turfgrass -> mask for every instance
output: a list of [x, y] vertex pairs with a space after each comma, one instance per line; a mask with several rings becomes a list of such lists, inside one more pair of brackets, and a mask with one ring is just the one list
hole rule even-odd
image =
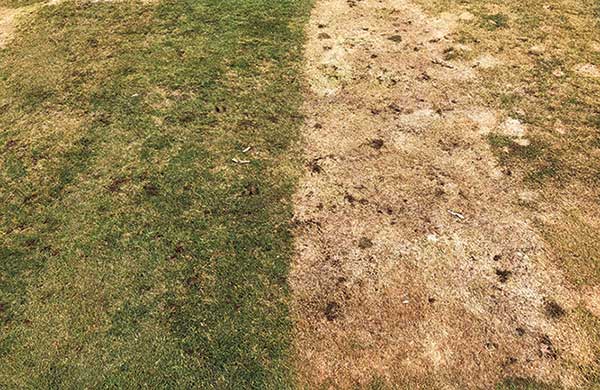
[[[6, 50], [0, 52], [0, 357], [0, 387], [5, 388], [226, 388], [285, 388], [291, 386], [286, 279], [291, 248], [289, 199], [294, 185], [295, 159], [290, 154], [301, 118], [297, 110], [301, 99], [297, 74], [303, 37], [301, 29], [309, 7], [309, 0], [189, 0], [154, 3], [126, 2], [69, 2], [43, 7], [21, 26], [18, 34]], [[251, 161], [247, 164], [233, 163], [232, 158]]]
[[[496, 133], [489, 135], [488, 140], [500, 163], [523, 179], [525, 185], [539, 190], [544, 197], [554, 204], [563, 199], [571, 205], [564, 210], [564, 223], [540, 228], [542, 233], [556, 250], [568, 275], [577, 284], [597, 283], [599, 279], [600, 253], [595, 242], [599, 241], [597, 229], [575, 215], [577, 207], [587, 207], [572, 198], [581, 195], [578, 200], [600, 204], [600, 186], [600, 155], [598, 145], [600, 102], [598, 96], [600, 89], [600, 79], [577, 71], [583, 64], [600, 64], [600, 43], [596, 32], [600, 21], [597, 15], [598, 2], [593, 0], [579, 1], [563, 0], [549, 5], [518, 2], [488, 2], [478, 1], [463, 5], [451, 0], [441, 0], [425, 4], [432, 13], [449, 9], [470, 11], [474, 16], [473, 20], [460, 28], [455, 35], [458, 41], [469, 46], [471, 50], [458, 52], [466, 59], [472, 59], [484, 54], [497, 56], [509, 63], [482, 72], [482, 76], [469, 87], [491, 106], [510, 117], [519, 119], [528, 129], [527, 137], [531, 142], [526, 146], [517, 145], [510, 137]], [[558, 238], [557, 232], [570, 238], [579, 245], [566, 244]], [[586, 253], [582, 257], [573, 253]]]
[[[582, 183], [600, 190], [597, 172], [600, 167], [600, 160], [595, 143], [598, 132], [598, 116], [600, 112], [600, 102], [597, 97], [600, 86], [600, 79], [583, 75], [577, 71], [579, 65], [600, 63], [597, 28], [600, 21], [595, 12], [598, 7], [597, 0], [574, 1], [562, 0], [552, 4], [512, 1], [474, 1], [467, 3], [451, 0], [439, 0], [432, 2], [420, 2], [432, 12], [451, 11], [457, 13], [470, 11], [474, 19], [461, 25], [454, 37], [456, 41], [471, 48], [467, 51], [456, 51], [465, 59], [473, 59], [483, 54], [494, 56], [505, 62], [503, 66], [488, 68], [471, 88], [491, 106], [529, 126], [529, 136], [539, 144], [546, 144], [538, 158], [523, 161], [522, 153], [504, 153], [500, 148], [494, 148], [504, 165], [523, 171], [533, 185], [548, 183], [553, 186]], [[548, 160], [556, 161], [554, 174], [546, 175]], [[533, 148], [514, 148], [523, 153]]]
[[[493, 55], [505, 63], [481, 72], [481, 77], [471, 83], [467, 88], [506, 117], [518, 118], [527, 128], [527, 137], [530, 142], [527, 146], [518, 145], [514, 139], [500, 133], [493, 133], [488, 136], [488, 141], [504, 171], [522, 181], [522, 189], [536, 192], [536, 200], [522, 205], [536, 211], [536, 226], [557, 264], [577, 290], [600, 284], [600, 232], [598, 221], [600, 206], [600, 155], [598, 145], [600, 102], [600, 78], [579, 70], [591, 64], [600, 64], [599, 16], [597, 0], [574, 1], [562, 0], [551, 3], [512, 1], [472, 1], [439, 0], [419, 2], [431, 12], [438, 13], [449, 10], [456, 13], [467, 11], [473, 15], [473, 19], [459, 28], [455, 35], [456, 41], [468, 46], [470, 50], [457, 51], [465, 61], [484, 55]], [[573, 303], [579, 305], [575, 319], [586, 329], [589, 340], [598, 341], [597, 318], [579, 303]], [[580, 368], [585, 374], [587, 388], [599, 388], [600, 344], [595, 343], [596, 362]], [[528, 379], [517, 378], [497, 385], [503, 389], [537, 389], [546, 387]]]
[[44, 1], [40, 0], [0, 0], [0, 7], [10, 8], [14, 8], [27, 6], [41, 3]]

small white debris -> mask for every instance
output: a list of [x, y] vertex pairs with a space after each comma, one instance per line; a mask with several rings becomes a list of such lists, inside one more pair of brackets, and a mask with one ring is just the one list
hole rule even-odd
[[247, 147], [242, 150], [242, 153], [246, 153], [251, 150], [252, 147], [250, 146]]
[[248, 160], [240, 160], [236, 158], [233, 158], [232, 161], [237, 164], [248, 164], [251, 162]]
[[513, 141], [515, 142], [515, 143], [521, 146], [525, 147], [530, 145], [531, 143], [529, 139], [525, 138], [519, 138]]
[[456, 68], [452, 65], [444, 61], [437, 59], [433, 59], [432, 62], [433, 64], [438, 65], [449, 69], [453, 69]]
[[461, 220], [464, 220], [465, 218], [466, 217], [462, 214], [452, 210], [448, 210], [449, 213], [453, 216]]
[[428, 242], [429, 240], [430, 242], [435, 243], [439, 241], [439, 239], [436, 234], [431, 234], [427, 235]]
[[132, 97], [138, 97], [139, 95], [139, 93], [134, 94], [130, 96]]

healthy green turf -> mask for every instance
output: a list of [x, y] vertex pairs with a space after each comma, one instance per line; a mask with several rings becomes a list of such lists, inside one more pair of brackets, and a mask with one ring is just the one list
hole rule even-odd
[[[301, 119], [298, 110], [301, 98], [298, 74], [303, 36], [302, 27], [309, 10], [309, 0], [179, 0], [148, 4], [137, 2], [68, 2], [41, 8], [22, 25], [16, 38], [0, 55], [0, 388], [285, 388], [291, 386], [286, 278], [291, 248], [290, 201], [296, 166], [293, 149]], [[251, 161], [247, 164], [233, 163], [232, 158]]]

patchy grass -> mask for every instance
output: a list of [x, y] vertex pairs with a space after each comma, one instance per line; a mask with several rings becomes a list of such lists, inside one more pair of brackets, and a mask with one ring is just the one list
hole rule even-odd
[[514, 378], [510, 378], [505, 380], [501, 383], [496, 386], [496, 390], [550, 390], [554, 387], [526, 378], [516, 377]]
[[[578, 70], [580, 65], [600, 63], [600, 55], [595, 12], [599, 6], [595, 0], [579, 1], [564, 0], [548, 5], [541, 3], [532, 4], [514, 1], [504, 2], [471, 2], [467, 5], [451, 0], [424, 2], [424, 6], [434, 12], [467, 10], [474, 15], [474, 19], [462, 25], [456, 35], [456, 41], [469, 45], [471, 58], [481, 54], [489, 54], [505, 60], [507, 65], [487, 70], [474, 87], [490, 106], [501, 110], [510, 116], [522, 120], [528, 127], [533, 138], [547, 145], [540, 160], [555, 159], [561, 171], [557, 181], [555, 175], [546, 175], [543, 181], [552, 185], [576, 182], [592, 184], [597, 190], [599, 184], [595, 178], [600, 162], [600, 157], [593, 146], [597, 136], [600, 104], [596, 98], [600, 84], [600, 78], [585, 76]], [[530, 164], [523, 169], [533, 172], [541, 170], [537, 164]], [[501, 159], [510, 165], [510, 157]], [[517, 153], [513, 158], [517, 160], [522, 157]]]
[[[574, 314], [578, 321], [580, 323], [584, 325], [588, 333], [590, 338], [594, 341], [593, 345], [595, 345], [595, 353], [597, 357], [600, 356], [600, 319], [584, 308], [578, 307]], [[583, 374], [591, 385], [596, 387], [592, 388], [598, 388], [600, 381], [600, 371], [594, 369], [590, 369], [590, 367], [582, 367]]]
[[14, 8], [28, 6], [30, 5], [43, 3], [45, 1], [39, 0], [0, 0], [0, 7], [10, 8]]
[[543, 184], [546, 179], [556, 178], [563, 173], [560, 160], [548, 152], [549, 145], [541, 141], [534, 141], [527, 145], [521, 145], [517, 143], [511, 137], [499, 134], [493, 133], [488, 135], [488, 141], [492, 148], [496, 153], [500, 162], [511, 169], [525, 170], [527, 173], [526, 177], [526, 182], [531, 183]]
[[[145, 4], [138, 2], [68, 2], [44, 7], [20, 28], [20, 37], [0, 54], [0, 348], [0, 388], [104, 387], [201, 388], [284, 388], [290, 386], [286, 277], [291, 246], [288, 228], [295, 163], [289, 154], [301, 118], [296, 110], [301, 100], [297, 75], [303, 37], [301, 29], [309, 7], [309, 1], [244, 1], [200, 0]], [[232, 158], [251, 161], [247, 164], [234, 164]]]
[[594, 285], [600, 285], [600, 240], [598, 240], [598, 224], [594, 225], [586, 221], [585, 211], [572, 208], [563, 211], [561, 223], [548, 225], [541, 224], [540, 227], [548, 242], [556, 253], [560, 256], [559, 261], [568, 272], [573, 282], [579, 286]]
[[[598, 224], [600, 213], [600, 158], [598, 137], [600, 106], [600, 77], [594, 73], [593, 64], [600, 64], [600, 41], [598, 35], [598, 0], [577, 1], [561, 0], [551, 4], [513, 1], [475, 1], [467, 3], [450, 0], [439, 0], [434, 2], [418, 2], [431, 12], [438, 13], [449, 10], [456, 13], [467, 11], [474, 16], [472, 20], [462, 24], [456, 33], [456, 40], [468, 47], [468, 58], [476, 58], [481, 55], [493, 55], [504, 63], [481, 72], [482, 77], [470, 83], [469, 89], [503, 115], [520, 120], [528, 130], [526, 136], [530, 143], [526, 146], [519, 145], [513, 137], [497, 132], [488, 135], [488, 141], [505, 173], [516, 176], [522, 183], [523, 190], [536, 190], [537, 200], [525, 206], [533, 209], [539, 233], [543, 236], [556, 262], [577, 289], [600, 285], [600, 228]], [[525, 379], [515, 379], [498, 385], [503, 389], [537, 389], [546, 387]], [[585, 367], [588, 387], [600, 386], [598, 378], [600, 351], [595, 351], [597, 363]], [[578, 317], [578, 323], [587, 324], [599, 320], [590, 313]], [[598, 338], [592, 326], [586, 326], [590, 341]]]
[[506, 28], [508, 25], [508, 17], [505, 15], [497, 13], [498, 14], [487, 15], [483, 15], [481, 25], [484, 28], [488, 30], [493, 31], [500, 28]]

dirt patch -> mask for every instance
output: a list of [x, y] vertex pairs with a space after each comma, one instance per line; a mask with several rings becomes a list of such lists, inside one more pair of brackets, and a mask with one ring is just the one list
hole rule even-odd
[[296, 256], [290, 278], [293, 291], [298, 367], [301, 382], [311, 386], [349, 387], [381, 381], [418, 388], [490, 388], [507, 377], [530, 377], [574, 387], [583, 380], [571, 362], [584, 363], [594, 358], [591, 346], [569, 316], [569, 310], [580, 300], [552, 264], [552, 256], [530, 224], [531, 216], [516, 206], [520, 195], [515, 178], [504, 173], [495, 160], [483, 135], [490, 132], [506, 133], [524, 143], [525, 126], [475, 100], [467, 88], [477, 81], [479, 68], [504, 66], [502, 62], [487, 58], [480, 67], [443, 57], [453, 45], [453, 27], [473, 17], [449, 14], [433, 19], [405, 0], [318, 1], [314, 10], [308, 33], [306, 72], [310, 88], [307, 92], [305, 142], [306, 173], [297, 191], [295, 215], [296, 225]]
[[590, 311], [596, 317], [600, 318], [600, 286], [593, 287], [588, 287], [584, 289], [583, 296], [583, 302], [586, 309]]
[[575, 67], [575, 72], [583, 76], [595, 78], [600, 78], [600, 68], [593, 64], [580, 64]]
[[22, 11], [18, 9], [4, 8], [0, 7], [0, 49], [6, 47], [6, 46], [12, 38], [15, 30], [16, 24], [16, 19]]

